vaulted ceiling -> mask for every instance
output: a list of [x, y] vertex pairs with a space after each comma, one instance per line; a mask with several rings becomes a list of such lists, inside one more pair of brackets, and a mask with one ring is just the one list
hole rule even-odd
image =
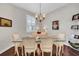
[[[64, 6], [68, 4], [66, 3], [41, 3], [41, 12], [47, 14], [54, 11], [55, 10]], [[38, 13], [39, 13], [40, 9], [40, 3], [14, 3], [12, 4], [18, 7], [22, 8], [31, 12], [35, 14]]]

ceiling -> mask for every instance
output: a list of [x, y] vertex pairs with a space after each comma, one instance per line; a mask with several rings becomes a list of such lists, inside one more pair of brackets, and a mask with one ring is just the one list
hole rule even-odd
[[[40, 3], [11, 3], [14, 5], [18, 7], [22, 8], [31, 12], [35, 14], [38, 13], [39, 13], [40, 9]], [[55, 10], [64, 6], [68, 4], [66, 3], [41, 3], [41, 12], [46, 14], [54, 11]]]

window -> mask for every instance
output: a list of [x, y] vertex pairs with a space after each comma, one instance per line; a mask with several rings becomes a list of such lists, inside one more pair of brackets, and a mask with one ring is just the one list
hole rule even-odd
[[35, 31], [36, 23], [35, 18], [33, 16], [27, 15], [26, 18], [26, 32], [30, 33], [31, 32]]

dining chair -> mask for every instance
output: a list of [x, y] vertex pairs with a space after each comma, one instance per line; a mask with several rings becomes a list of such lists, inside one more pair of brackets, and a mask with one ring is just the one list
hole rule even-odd
[[[28, 54], [31, 54], [33, 52], [33, 54], [35, 56], [35, 48], [36, 48], [35, 40], [34, 39], [28, 39], [28, 38], [24, 39], [23, 44], [24, 45], [24, 50], [25, 50], [25, 56], [28, 56]], [[29, 56], [30, 56], [30, 55]]]
[[49, 52], [50, 56], [52, 56], [52, 40], [48, 38], [46, 39], [42, 39], [41, 43], [41, 47], [43, 56], [45, 56], [46, 54], [44, 53], [48, 53], [47, 54], [47, 56]]
[[13, 33], [12, 36], [12, 41], [15, 48], [15, 50], [14, 54], [17, 54], [17, 56], [20, 56], [19, 49], [18, 50], [19, 46], [21, 49], [21, 54], [23, 57], [23, 48], [22, 41], [21, 37], [19, 33]]
[[54, 43], [56, 46], [56, 56], [62, 56], [64, 52], [63, 48], [64, 49], [65, 38], [65, 34], [59, 34], [58, 37], [58, 39], [54, 41]]

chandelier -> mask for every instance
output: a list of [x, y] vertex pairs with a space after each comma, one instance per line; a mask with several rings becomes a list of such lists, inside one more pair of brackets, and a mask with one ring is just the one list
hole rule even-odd
[[40, 13], [35, 16], [36, 20], [37, 20], [38, 28], [36, 34], [37, 32], [37, 36], [42, 36], [46, 34], [47, 33], [45, 28], [42, 24], [42, 21], [45, 20], [45, 14], [42, 14], [41, 11], [41, 2], [40, 4], [40, 12], [39, 10]]
[[36, 13], [35, 19], [36, 17], [36, 20], [40, 22], [44, 20], [45, 18], [45, 14], [42, 14], [41, 11], [41, 2], [40, 4], [40, 8], [39, 12], [41, 13], [37, 14]]

